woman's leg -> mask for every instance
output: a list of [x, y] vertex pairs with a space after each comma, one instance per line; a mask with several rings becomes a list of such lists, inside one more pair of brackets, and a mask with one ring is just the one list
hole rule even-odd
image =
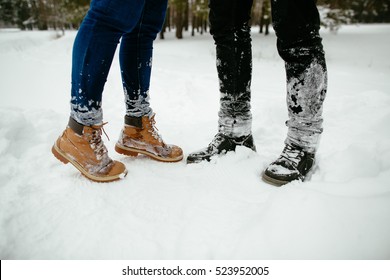
[[155, 125], [154, 115], [149, 103], [149, 87], [151, 75], [153, 47], [153, 42], [161, 29], [163, 24], [167, 7], [167, 0], [146, 0], [145, 6], [138, 23], [132, 31], [125, 34], [122, 38], [120, 50], [120, 61], [122, 76], [123, 86], [125, 94], [126, 108], [125, 125], [117, 143], [115, 149], [119, 153], [132, 156], [140, 154], [147, 155], [153, 159], [165, 162], [175, 162], [180, 161], [183, 157], [183, 152], [181, 148], [175, 145], [167, 144], [164, 142]]
[[102, 123], [103, 116], [101, 106], [103, 90], [117, 45], [122, 35], [133, 30], [139, 21], [144, 6], [145, 0], [92, 0], [90, 9], [81, 25], [75, 40], [73, 49], [72, 72], [71, 107], [71, 117], [81, 124], [90, 126]]
[[145, 6], [138, 23], [133, 30], [122, 37], [120, 48], [120, 61], [123, 86], [125, 94], [126, 110], [126, 115], [134, 117], [141, 117], [147, 115], [151, 116], [153, 112], [150, 106], [149, 99], [149, 89], [152, 67], [153, 43], [161, 29], [163, 24], [167, 8], [167, 0], [146, 0]]

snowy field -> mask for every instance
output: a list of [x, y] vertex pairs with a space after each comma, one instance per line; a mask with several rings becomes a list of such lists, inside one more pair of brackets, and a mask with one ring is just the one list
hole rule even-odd
[[[156, 162], [144, 157], [129, 158], [115, 153], [114, 146], [122, 126], [125, 109], [117, 57], [114, 62], [106, 85], [103, 102], [105, 129], [111, 140], [104, 139], [112, 158], [123, 161], [130, 172], [124, 180], [108, 184], [93, 183], [82, 176], [70, 165], [64, 165], [54, 158], [50, 151], [52, 144], [66, 126], [69, 113], [71, 55], [75, 32], [68, 32], [57, 40], [54, 32], [23, 32], [12, 30], [0, 30], [0, 259], [390, 259], [390, 25], [343, 26], [337, 35], [322, 30], [329, 72], [329, 87], [324, 109], [324, 130], [318, 155], [319, 168], [310, 181], [303, 183], [297, 182], [278, 188], [265, 184], [260, 177], [262, 170], [280, 154], [287, 129], [284, 124], [287, 117], [284, 66], [276, 51], [276, 39], [273, 33], [266, 37], [253, 29], [253, 130], [258, 152], [242, 149], [208, 163], [187, 166], [184, 161], [174, 164]], [[180, 145], [187, 154], [207, 145], [217, 131], [218, 89], [214, 45], [210, 35], [185, 36], [184, 40], [176, 40], [173, 33], [168, 33], [165, 40], [156, 40], [151, 91], [151, 103], [156, 114], [157, 126], [166, 142]]]

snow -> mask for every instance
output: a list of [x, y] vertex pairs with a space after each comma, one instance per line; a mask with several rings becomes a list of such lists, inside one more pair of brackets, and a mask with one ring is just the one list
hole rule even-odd
[[[252, 94], [253, 132], [258, 152], [241, 148], [209, 163], [186, 165], [184, 161], [172, 164], [157, 162], [144, 157], [129, 158], [115, 153], [114, 146], [123, 124], [125, 110], [118, 58], [113, 63], [103, 98], [105, 129], [111, 140], [104, 139], [111, 157], [126, 163], [129, 173], [122, 181], [106, 184], [93, 183], [85, 178], [71, 165], [64, 165], [53, 157], [50, 151], [52, 144], [65, 128], [69, 116], [71, 53], [75, 32], [67, 31], [64, 37], [58, 38], [51, 32], [0, 31], [0, 91], [2, 98], [0, 107], [0, 259], [390, 259], [390, 129], [390, 63], [388, 50], [390, 43], [390, 25], [342, 26], [337, 35], [322, 31], [328, 64], [329, 86], [324, 106], [324, 129], [318, 154], [318, 169], [309, 182], [294, 182], [278, 189], [261, 181], [261, 173], [281, 152], [287, 129], [284, 123], [287, 118], [284, 64], [277, 54], [274, 32], [266, 37], [253, 28], [253, 71]], [[217, 131], [219, 97], [214, 45], [210, 35], [187, 36], [182, 40], [176, 40], [173, 33], [166, 34], [166, 40], [156, 40], [151, 87], [151, 103], [156, 115], [157, 126], [165, 141], [180, 145], [187, 154], [207, 145]]]

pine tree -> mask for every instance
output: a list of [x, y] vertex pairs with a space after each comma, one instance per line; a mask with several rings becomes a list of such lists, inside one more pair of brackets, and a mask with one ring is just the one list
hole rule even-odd
[[11, 25], [15, 24], [15, 4], [13, 0], [0, 0], [0, 22], [1, 20], [4, 24]]
[[195, 34], [195, 29], [198, 33], [202, 34], [207, 31], [208, 23], [208, 1], [206, 0], [192, 0], [191, 2], [190, 0], [191, 10], [191, 22], [192, 28], [191, 35], [194, 36]]
[[183, 38], [183, 30], [185, 26], [185, 10], [188, 6], [188, 1], [186, 0], [171, 0], [171, 6], [173, 10], [174, 22], [174, 23], [176, 30], [176, 38], [181, 39]]

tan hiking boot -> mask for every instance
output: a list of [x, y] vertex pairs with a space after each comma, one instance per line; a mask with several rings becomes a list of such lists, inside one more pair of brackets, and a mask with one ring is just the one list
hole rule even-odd
[[183, 156], [183, 152], [181, 148], [175, 145], [166, 144], [161, 138], [155, 126], [154, 114], [152, 117], [145, 116], [141, 117], [131, 117], [125, 116], [125, 124], [115, 148], [118, 153], [131, 156], [136, 156], [139, 154], [144, 154], [156, 160], [166, 162], [176, 162], [182, 160]]
[[108, 155], [107, 150], [101, 138], [103, 127], [103, 125], [95, 126], [84, 126], [76, 122], [74, 119], [70, 118], [67, 128], [54, 144], [52, 148], [52, 152], [57, 159], [66, 164], [69, 162], [75, 166], [84, 176], [93, 181], [100, 182], [109, 182], [117, 180], [126, 176], [127, 172], [125, 165], [120, 162], [112, 160]]

